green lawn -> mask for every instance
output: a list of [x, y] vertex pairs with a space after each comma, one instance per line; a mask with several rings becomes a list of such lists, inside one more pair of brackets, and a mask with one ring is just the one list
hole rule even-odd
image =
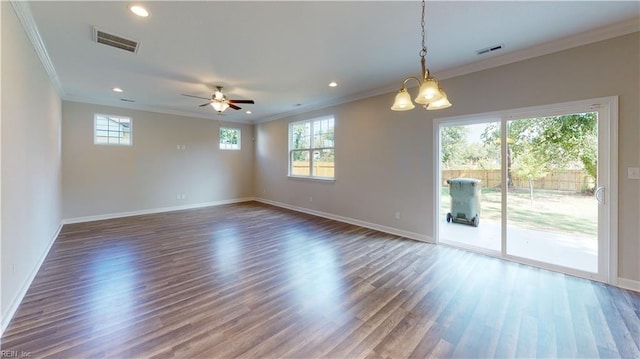
[[[561, 191], [541, 190], [534, 190], [534, 197], [532, 203], [528, 189], [516, 189], [508, 191], [507, 212], [508, 224], [522, 228], [547, 230], [570, 234], [584, 234], [597, 237], [597, 203], [593, 196], [576, 193], [569, 193]], [[482, 189], [480, 202], [481, 212], [481, 222], [492, 221], [499, 222], [501, 217], [501, 194], [500, 189]], [[450, 211], [451, 200], [448, 187], [443, 187], [441, 191], [441, 212], [443, 216]]]

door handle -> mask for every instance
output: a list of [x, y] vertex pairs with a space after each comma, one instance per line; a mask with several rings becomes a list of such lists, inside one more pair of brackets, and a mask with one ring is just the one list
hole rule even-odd
[[605, 203], [605, 196], [604, 189], [606, 189], [602, 186], [598, 186], [595, 191], [594, 194], [594, 196], [598, 203], [604, 205]]

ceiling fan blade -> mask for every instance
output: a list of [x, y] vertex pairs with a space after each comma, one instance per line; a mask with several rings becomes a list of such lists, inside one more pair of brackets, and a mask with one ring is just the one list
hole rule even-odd
[[232, 103], [249, 104], [253, 104], [255, 103], [254, 100], [228, 100], [228, 103]]
[[209, 105], [213, 102], [211, 101], [209, 102], [198, 106], [201, 107], [208, 106]]
[[235, 110], [239, 110], [242, 108], [240, 107], [239, 107], [233, 104], [229, 103], [229, 107]]
[[196, 98], [208, 100], [211, 100], [211, 98], [206, 98], [198, 96], [191, 95], [185, 94], [180, 94], [183, 96]]

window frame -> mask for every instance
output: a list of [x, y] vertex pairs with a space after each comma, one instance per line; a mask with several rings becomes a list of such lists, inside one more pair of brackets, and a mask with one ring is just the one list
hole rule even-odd
[[[133, 146], [133, 119], [129, 116], [113, 115], [101, 113], [94, 113], [93, 130], [93, 144], [101, 146], [117, 146], [128, 147]], [[127, 144], [122, 142], [124, 136], [120, 137], [114, 137], [110, 136], [111, 131], [107, 128], [107, 137], [106, 135], [107, 142], [98, 142], [98, 137], [106, 137], [104, 136], [98, 136], [98, 122], [99, 118], [105, 118], [108, 120], [114, 119], [123, 120], [125, 119], [128, 120], [129, 136]], [[109, 140], [113, 138], [118, 138], [118, 143], [112, 142]], [[123, 134], [127, 132], [121, 131], [112, 131], [115, 133], [121, 133]], [[105, 131], [103, 129], [99, 131]]]
[[[242, 137], [241, 132], [242, 134], [241, 128], [223, 127], [219, 127], [219, 132], [218, 130], [219, 138], [219, 149], [222, 150], [230, 150], [234, 151], [234, 150], [238, 151], [242, 149], [241, 142]], [[231, 147], [225, 147], [228, 146], [233, 146], [234, 144], [223, 143], [222, 140], [222, 135], [221, 135], [223, 130], [233, 130], [237, 131], [237, 144], [234, 145], [238, 147], [237, 148]]]
[[[291, 122], [288, 125], [288, 177], [296, 179], [315, 180], [321, 181], [334, 182], [336, 177], [335, 174], [335, 124], [336, 122], [334, 114], [310, 119]], [[314, 123], [325, 120], [332, 120], [333, 124], [333, 146], [327, 147], [328, 146], [314, 147], [313, 145], [314, 131]], [[321, 176], [314, 175], [314, 161], [315, 163], [314, 153], [320, 151], [325, 151], [329, 150], [333, 151], [334, 161], [334, 173], [333, 177]], [[294, 139], [292, 130], [294, 126], [309, 123], [309, 147], [294, 149], [293, 146]], [[309, 175], [292, 174], [293, 158], [293, 154], [296, 152], [307, 152], [309, 160]]]

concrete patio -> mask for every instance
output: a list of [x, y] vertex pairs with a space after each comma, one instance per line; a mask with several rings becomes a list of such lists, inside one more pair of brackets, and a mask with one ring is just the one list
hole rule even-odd
[[[513, 226], [507, 226], [507, 254], [588, 272], [596, 273], [598, 264], [597, 251], [597, 239], [586, 235], [556, 233], [548, 231], [526, 229]], [[500, 222], [485, 220], [481, 219], [479, 227], [455, 223], [447, 223], [443, 214], [440, 221], [440, 241], [444, 243], [459, 244], [477, 247], [500, 252], [501, 234]]]

